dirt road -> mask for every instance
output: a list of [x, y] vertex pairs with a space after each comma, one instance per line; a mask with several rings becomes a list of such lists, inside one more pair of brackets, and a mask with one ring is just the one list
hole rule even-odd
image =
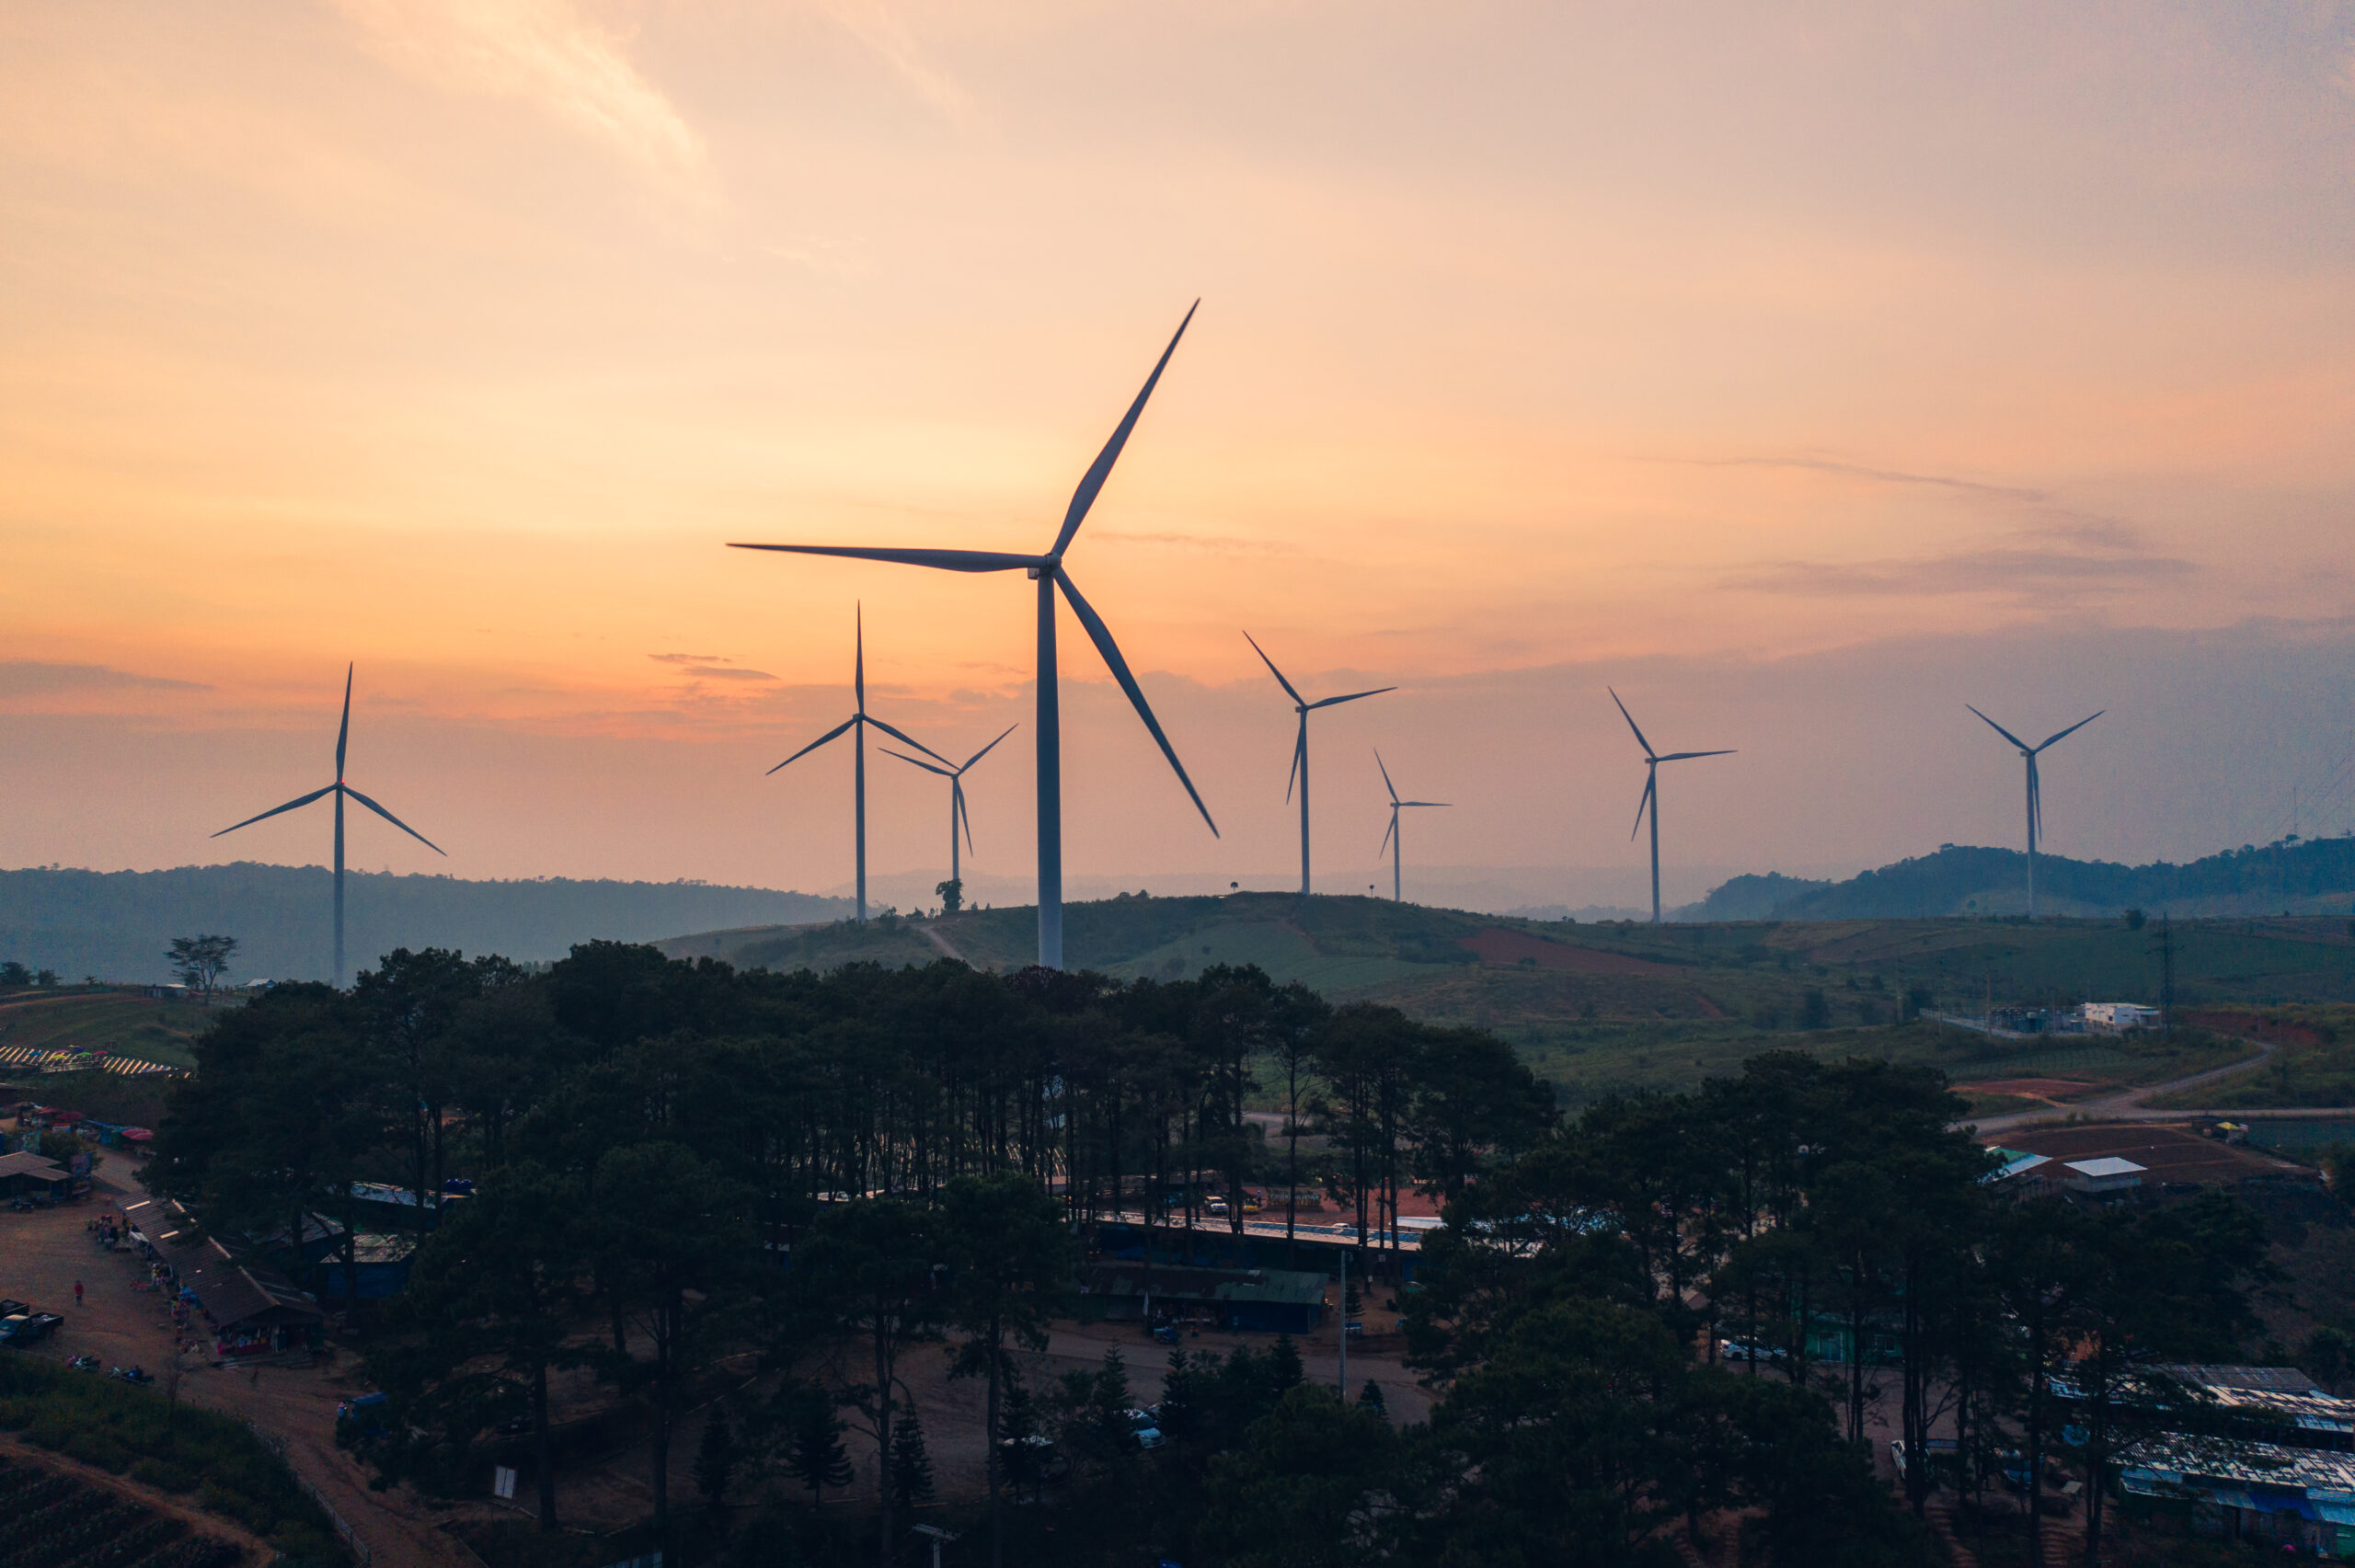
[[2147, 1102], [2155, 1097], [2208, 1084], [2262, 1067], [2280, 1048], [2274, 1043], [2240, 1036], [2239, 1042], [2256, 1047], [2256, 1054], [2242, 1060], [2157, 1084], [2126, 1089], [2099, 1098], [2035, 1111], [2016, 1112], [1978, 1120], [1970, 1124], [1983, 1135], [2072, 1116], [2093, 1120], [2175, 1120], [2223, 1115], [2234, 1118], [2298, 1116], [2314, 1113], [2296, 1108], [2222, 1111], [2148, 1108]]

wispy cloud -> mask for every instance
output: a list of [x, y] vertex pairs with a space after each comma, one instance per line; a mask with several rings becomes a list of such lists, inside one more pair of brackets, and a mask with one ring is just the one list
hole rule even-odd
[[447, 90], [520, 100], [656, 176], [681, 187], [700, 189], [708, 175], [704, 143], [665, 96], [641, 75], [626, 53], [626, 40], [580, 14], [569, 0], [330, 0], [335, 6], [362, 29], [378, 54]]
[[52, 695], [62, 692], [137, 689], [193, 691], [213, 689], [206, 683], [139, 674], [99, 665], [28, 660], [0, 660], [0, 698]]
[[973, 109], [971, 96], [955, 80], [925, 60], [904, 24], [884, 0], [826, 0], [826, 13], [895, 74], [923, 99], [953, 121], [964, 120]]
[[648, 655], [653, 661], [673, 666], [690, 676], [731, 680], [774, 681], [777, 678], [770, 672], [737, 666], [733, 660], [716, 656], [672, 652]]
[[1178, 532], [1131, 532], [1113, 529], [1105, 529], [1090, 532], [1095, 540], [1175, 547], [1224, 555], [1277, 555], [1296, 553], [1296, 547], [1283, 543], [1224, 535], [1199, 534]]
[[2050, 499], [2049, 492], [2031, 488], [1995, 485], [1952, 475], [1919, 474], [1822, 459], [1751, 456], [1717, 459], [1671, 459], [1667, 461], [1708, 467], [1756, 467], [1798, 469], [1882, 483], [1933, 486], [2003, 499], [2034, 503]]
[[2075, 592], [2122, 591], [2140, 585], [2184, 578], [2198, 569], [2188, 560], [2144, 552], [2123, 542], [2105, 546], [2079, 536], [2066, 534], [1916, 557], [1844, 562], [1764, 562], [1721, 578], [1721, 586], [1740, 590], [1807, 596], [1890, 595], [1913, 596], [2006, 592], [2037, 595], [2064, 587]]

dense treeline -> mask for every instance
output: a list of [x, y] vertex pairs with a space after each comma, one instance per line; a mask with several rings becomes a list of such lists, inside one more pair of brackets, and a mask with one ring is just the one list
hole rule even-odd
[[[725, 1544], [669, 1494], [675, 1428], [732, 1356], [734, 1393], [701, 1427], [696, 1483], [716, 1503], [751, 1466], [815, 1502], [849, 1482], [844, 1412], [872, 1464], [861, 1553], [890, 1562], [932, 1484], [920, 1415], [904, 1396], [910, 1356], [942, 1354], [982, 1384], [988, 1519], [964, 1561], [1637, 1564], [1744, 1514], [1775, 1562], [1913, 1562], [1923, 1538], [1872, 1479], [1864, 1441], [1872, 1386], [1895, 1370], [1909, 1438], [1959, 1416], [1976, 1488], [2021, 1444], [2039, 1464], [2055, 1431], [2048, 1373], [2090, 1341], [2116, 1364], [2071, 1373], [2100, 1400], [2134, 1356], [2223, 1354], [2242, 1332], [2261, 1242], [2244, 1210], [2201, 1202], [2125, 1220], [1996, 1203], [1935, 1072], [1772, 1055], [1694, 1095], [1611, 1099], [1560, 1126], [1543, 1088], [1495, 1038], [1322, 1000], [1240, 967], [1168, 984], [1031, 970], [1000, 978], [946, 962], [921, 970], [752, 974], [601, 943], [539, 974], [447, 952], [394, 953], [347, 993], [289, 986], [219, 1020], [162, 1126], [149, 1179], [226, 1230], [284, 1235], [305, 1210], [351, 1222], [353, 1180], [392, 1180], [434, 1205], [450, 1173], [477, 1180], [419, 1253], [403, 1321], [376, 1326], [367, 1356], [399, 1412], [369, 1457], [428, 1485], [478, 1481], [471, 1446], [502, 1423], [529, 1432], [543, 1525], [556, 1525], [548, 1374], [587, 1366], [645, 1415], [656, 1532], [675, 1550], [764, 1562], [836, 1560], [844, 1509], [791, 1509]], [[1449, 1227], [1428, 1237], [1407, 1306], [1408, 1356], [1440, 1397], [1429, 1422], [1398, 1431], [1373, 1401], [1308, 1386], [1290, 1341], [1219, 1358], [1172, 1352], [1158, 1379], [1163, 1450], [1137, 1452], [1127, 1411], [1151, 1398], [1120, 1358], [1036, 1387], [1025, 1369], [1107, 1220], [1212, 1224], [1207, 1196], [1315, 1165], [1357, 1213], [1357, 1276], [1400, 1281], [1390, 1217], [1410, 1185], [1447, 1197]], [[1332, 1140], [1319, 1162], [1246, 1118], [1246, 1102], [1269, 1091]], [[1072, 1471], [1042, 1473], [1035, 1437], [1052, 1437]]]

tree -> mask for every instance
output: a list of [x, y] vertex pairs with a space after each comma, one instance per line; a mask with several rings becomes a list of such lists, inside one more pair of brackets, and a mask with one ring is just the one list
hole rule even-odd
[[867, 1338], [872, 1355], [872, 1381], [856, 1386], [857, 1405], [875, 1440], [879, 1517], [879, 1560], [889, 1568], [894, 1547], [894, 1491], [889, 1457], [898, 1358], [907, 1341], [936, 1321], [943, 1301], [933, 1287], [933, 1267], [939, 1247], [932, 1215], [918, 1206], [898, 1198], [861, 1198], [827, 1206], [797, 1252], [790, 1280], [799, 1318], [810, 1326]]
[[941, 1228], [948, 1265], [948, 1313], [967, 1337], [952, 1350], [951, 1377], [980, 1376], [985, 1378], [984, 1434], [991, 1519], [991, 1568], [1002, 1562], [1001, 1466], [1001, 1400], [1010, 1343], [1042, 1351], [1047, 1345], [1046, 1327], [1070, 1276], [1074, 1252], [1060, 1206], [1035, 1180], [1017, 1171], [988, 1176], [960, 1176], [941, 1191]]
[[20, 961], [10, 960], [0, 964], [0, 986], [24, 987], [34, 983], [34, 974]]
[[913, 1409], [905, 1409], [896, 1417], [890, 1456], [894, 1494], [910, 1508], [930, 1503], [934, 1497], [934, 1477], [921, 1422]]
[[716, 1512], [721, 1507], [740, 1460], [737, 1444], [723, 1405], [715, 1403], [704, 1427], [694, 1464], [695, 1484], [710, 1508]]
[[960, 911], [962, 905], [962, 879], [951, 877], [936, 885], [935, 893], [942, 900], [942, 913], [949, 916]]
[[[174, 974], [190, 988], [201, 991], [209, 1004], [217, 982], [226, 969], [238, 945], [237, 939], [224, 934], [173, 938], [168, 957]], [[44, 983], [54, 984], [53, 977]]]
[[837, 1417], [834, 1398], [820, 1385], [794, 1381], [779, 1391], [778, 1402], [785, 1443], [783, 1465], [787, 1472], [810, 1489], [812, 1507], [821, 1505], [823, 1490], [847, 1487], [854, 1478], [854, 1471], [841, 1439], [845, 1425]]
[[1252, 1425], [1245, 1448], [1212, 1460], [1202, 1534], [1214, 1560], [1241, 1568], [1355, 1568], [1377, 1556], [1385, 1501], [1396, 1476], [1399, 1441], [1385, 1419], [1365, 1408], [1345, 1406], [1328, 1389], [1303, 1386], [1285, 1395], [1270, 1414]]

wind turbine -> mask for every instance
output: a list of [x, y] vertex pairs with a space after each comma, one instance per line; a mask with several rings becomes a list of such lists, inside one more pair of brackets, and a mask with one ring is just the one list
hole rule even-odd
[[1661, 921], [1660, 885], [1660, 853], [1657, 789], [1657, 768], [1664, 762], [1734, 753], [1732, 750], [1657, 754], [1613, 689], [1613, 698], [1648, 758], [1648, 779], [1630, 839], [1642, 829], [1647, 809], [1650, 810], [1650, 861], [1653, 923]]
[[1200, 302], [1189, 310], [1124, 417], [1080, 482], [1050, 550], [1038, 555], [956, 549], [751, 544], [734, 544], [733, 547], [887, 562], [971, 573], [1023, 569], [1037, 584], [1036, 711], [1039, 921], [1039, 964], [1059, 969], [1063, 964], [1062, 816], [1055, 597], [1058, 587], [1215, 836], [1217, 830], [1101, 617], [1086, 601], [1063, 567], [1063, 556], [1100, 491]]
[[2041, 823], [2040, 791], [2038, 754], [2102, 715], [2104, 709], [2051, 736], [2039, 745], [2030, 747], [1968, 703], [1966, 706], [2017, 749], [2025, 762], [2028, 855], [2028, 913], [2032, 921], [2036, 915], [2036, 858]]
[[886, 753], [933, 773], [948, 778], [951, 784], [950, 809], [951, 883], [961, 885], [959, 831], [960, 821], [963, 826], [966, 847], [971, 844], [969, 815], [961, 784], [961, 777], [1018, 726], [1011, 726], [960, 765], [939, 766], [885, 748]]
[[338, 990], [343, 987], [345, 972], [345, 840], [344, 800], [348, 796], [446, 858], [446, 853], [374, 801], [343, 782], [349, 733], [353, 667], [348, 663], [346, 690], [336, 750], [336, 777], [332, 784], [264, 812], [210, 836], [215, 839], [261, 820], [305, 806], [325, 795], [334, 795], [333, 933], [333, 983]]
[[1301, 817], [1302, 895], [1311, 892], [1310, 826], [1307, 738], [1309, 712], [1393, 691], [1397, 688], [1383, 688], [1327, 698], [1312, 703], [1303, 698], [1246, 631], [1244, 635], [1293, 703], [1298, 715], [1297, 738], [1287, 788], [1287, 800], [1291, 796], [1293, 776], [1297, 777]]
[[856, 609], [855, 711], [851, 717], [768, 771], [769, 776], [846, 733], [854, 730], [855, 773], [855, 844], [856, 919], [861, 924], [867, 921], [864, 729], [870, 725], [909, 746], [937, 759], [937, 754], [898, 729], [867, 713], [865, 706], [863, 652], [863, 605]]
[[1413, 807], [1446, 807], [1453, 803], [1400, 800], [1376, 749], [1377, 763], [1391, 798], [1391, 819], [1381, 847], [1391, 849], [1394, 859], [1394, 901], [1402, 901], [1402, 872], [1403, 842], [1400, 833], [1400, 810]]

